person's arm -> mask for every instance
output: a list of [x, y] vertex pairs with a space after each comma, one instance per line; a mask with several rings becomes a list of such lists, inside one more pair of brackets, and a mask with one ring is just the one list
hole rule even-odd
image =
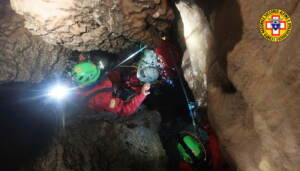
[[146, 96], [144, 94], [140, 93], [140, 94], [135, 96], [128, 101], [129, 102], [124, 102], [122, 99], [118, 98], [113, 99], [111, 100], [115, 100], [118, 104], [115, 108], [117, 114], [124, 116], [128, 116], [134, 114], [139, 107], [142, 103], [144, 100]]
[[[144, 84], [140, 93], [132, 98], [127, 102], [125, 103], [122, 99], [118, 98], [113, 98], [110, 103], [109, 107], [110, 109], [106, 109], [107, 110], [113, 112], [114, 112], [120, 115], [127, 116], [134, 114], [139, 107], [142, 103], [146, 97], [146, 96], [150, 94], [150, 85], [151, 84], [148, 83]], [[111, 108], [111, 107], [115, 107], [115, 109], [111, 109]]]

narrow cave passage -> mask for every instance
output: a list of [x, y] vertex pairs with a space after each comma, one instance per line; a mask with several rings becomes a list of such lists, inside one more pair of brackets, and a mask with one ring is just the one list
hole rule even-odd
[[[0, 123], [1, 127], [0, 132], [2, 140], [0, 144], [1, 150], [1, 156], [3, 163], [1, 168], [7, 170], [18, 170], [23, 169], [28, 170], [32, 169], [34, 162], [46, 153], [51, 148], [54, 138], [60, 135], [60, 122], [57, 121], [57, 117], [55, 112], [56, 104], [46, 102], [48, 97], [41, 96], [45, 91], [46, 84], [43, 82], [38, 84], [22, 83], [14, 83], [2, 84], [0, 88], [1, 93], [0, 104], [1, 116]], [[154, 110], [159, 112], [161, 119], [159, 128], [160, 140], [167, 152], [169, 163], [168, 169], [172, 170], [178, 168], [179, 157], [174, 145], [178, 131], [191, 124], [191, 120], [188, 115], [187, 104], [177, 79], [172, 86], [166, 85], [152, 88], [151, 94], [144, 103], [147, 107], [145, 108], [146, 112], [150, 110]], [[66, 107], [71, 108], [69, 111], [74, 112], [73, 103]], [[71, 115], [66, 122], [70, 123], [73, 117], [77, 116]], [[192, 97], [189, 90], [189, 96]], [[135, 124], [129, 124], [130, 127]], [[101, 113], [96, 114], [101, 116]], [[110, 122], [114, 122], [112, 119]]]
[[[182, 163], [197, 170], [213, 170], [212, 159], [208, 159], [206, 150], [210, 145], [208, 130], [208, 120], [206, 115], [207, 95], [206, 65], [212, 54], [211, 32], [205, 15], [197, 10], [194, 3], [183, 2], [177, 6], [177, 19], [181, 28], [175, 24], [172, 31], [159, 35], [159, 39], [163, 36], [167, 37], [167, 42], [173, 45], [172, 51], [178, 51], [181, 58], [177, 70], [179, 74], [172, 78], [172, 84], [152, 84], [151, 93], [146, 99], [144, 103], [146, 107], [142, 106], [135, 116], [125, 118], [113, 116], [104, 112], [95, 112], [77, 105], [77, 99], [70, 98], [64, 109], [66, 114], [64, 129], [62, 129], [59, 120], [62, 114], [55, 111], [55, 104], [45, 104], [43, 99], [30, 97], [36, 97], [43, 89], [45, 82], [50, 82], [49, 78], [44, 78], [44, 82], [37, 84], [19, 83], [3, 84], [1, 88], [2, 93], [1, 100], [1, 109], [4, 113], [1, 120], [3, 128], [3, 153], [6, 163], [3, 167], [9, 170], [42, 170], [46, 169], [55, 170], [69, 169], [74, 170], [119, 170], [125, 166], [128, 170], [146, 170], [152, 168], [151, 170], [178, 170]], [[198, 146], [202, 148], [200, 157], [206, 159], [198, 165], [193, 166], [193, 163], [183, 162], [178, 150], [178, 133], [184, 130], [194, 133], [189, 107], [186, 101], [193, 102], [201, 101], [201, 106], [197, 111], [197, 131], [203, 140]], [[108, 53], [100, 51], [89, 51], [85, 53], [73, 51], [68, 60], [70, 64], [78, 62], [80, 55], [84, 54], [86, 60], [91, 60], [94, 64], [98, 64], [100, 58], [106, 67], [112, 68], [125, 57], [143, 46], [134, 44], [130, 49], [128, 44], [121, 53]], [[132, 74], [125, 68], [134, 68], [130, 62], [137, 63], [141, 56], [140, 54], [136, 59], [126, 63], [127, 66], [120, 66], [120, 73], [126, 76]], [[195, 157], [193, 151], [184, 145], [180, 144], [191, 158]], [[217, 157], [221, 157], [218, 144], [213, 147], [217, 149]], [[198, 59], [198, 51], [204, 57]], [[179, 76], [183, 78], [182, 87]], [[183, 88], [187, 91], [187, 96], [183, 92]], [[183, 53], [186, 49], [190, 54]], [[63, 77], [71, 76], [66, 73]], [[114, 51], [112, 48], [107, 51]], [[208, 10], [206, 13], [212, 12]]]
[[[103, 113], [96, 112], [80, 108], [73, 97], [69, 97], [66, 102], [66, 110], [68, 116], [66, 120], [66, 134], [65, 139], [60, 139], [61, 132], [60, 117], [60, 113], [56, 113], [57, 103], [47, 101], [48, 96], [44, 96], [46, 89], [53, 82], [53, 78], [49, 78], [38, 84], [22, 83], [10, 83], [1, 85], [1, 110], [3, 113], [1, 116], [1, 133], [4, 141], [0, 142], [3, 149], [1, 154], [7, 163], [2, 167], [10, 170], [29, 169], [34, 169], [35, 162], [46, 155], [53, 147], [53, 140], [57, 141], [62, 144], [71, 159], [62, 159], [65, 160], [73, 160], [77, 161], [76, 156], [82, 156], [81, 152], [75, 152], [83, 150], [87, 146], [77, 147], [73, 147], [85, 141], [81, 134], [78, 138], [79, 142], [74, 141], [71, 136], [78, 131], [89, 132], [85, 127], [92, 128], [89, 126], [85, 126], [76, 125], [77, 117], [87, 118], [100, 120], [99, 124], [105, 127], [109, 124], [122, 123], [130, 130], [136, 127], [145, 127], [140, 123], [144, 123], [143, 119], [135, 121], [132, 123], [125, 118], [122, 119], [113, 117], [108, 117], [108, 120], [102, 117]], [[161, 118], [157, 125], [157, 131], [151, 134], [158, 134], [159, 138], [156, 143], [161, 143], [167, 158], [167, 163], [166, 169], [171, 170], [177, 170], [181, 159], [177, 149], [177, 138], [179, 131], [186, 130], [192, 131], [192, 121], [190, 117], [186, 98], [181, 85], [179, 77], [177, 76], [172, 79], [172, 84], [166, 84], [156, 83], [152, 85], [151, 93], [144, 102], [145, 107], [135, 115], [145, 112], [147, 115], [151, 115], [151, 111], [157, 111], [159, 114], [158, 118]], [[123, 56], [127, 56], [140, 47], [138, 46], [126, 50], [119, 54], [108, 54], [103, 52], [97, 51], [86, 53], [92, 56], [91, 60], [94, 60], [96, 64], [100, 58], [107, 67], [113, 68], [115, 64], [119, 62], [118, 57]], [[188, 101], [195, 101], [192, 93], [184, 79], [183, 85], [187, 93]], [[104, 136], [95, 134], [93, 137], [101, 139], [111, 138], [115, 136], [122, 136], [122, 133], [115, 133], [115, 135]], [[105, 156], [107, 152], [98, 151], [96, 160], [91, 162], [97, 162]], [[77, 60], [80, 53], [74, 52], [70, 60], [70, 65]], [[140, 56], [125, 64], [130, 66], [139, 61]], [[118, 70], [125, 72], [125, 77], [129, 72], [122, 65]], [[145, 164], [146, 161], [135, 159], [133, 165], [137, 163]], [[103, 168], [112, 167], [101, 163], [97, 168], [105, 167]], [[198, 110], [205, 118], [205, 108]], [[135, 141], [135, 146], [143, 146], [142, 142]], [[94, 128], [98, 131], [107, 132], [101, 128]], [[75, 169], [77, 164], [70, 166], [70, 168]], [[141, 166], [131, 166], [140, 170]], [[109, 149], [115, 147], [107, 147], [108, 144], [102, 144]], [[149, 122], [158, 122], [150, 118]], [[152, 155], [151, 149], [146, 155]], [[118, 169], [123, 164], [116, 164]], [[92, 145], [94, 141], [86, 140]], [[124, 150], [131, 147], [127, 145]], [[176, 74], [182, 74], [181, 70]], [[86, 122], [84, 120], [78, 119], [82, 122]], [[147, 134], [142, 130], [142, 134]], [[140, 152], [134, 155], [138, 156]], [[68, 147], [72, 151], [70, 153]], [[69, 75], [65, 74], [66, 78]]]
[[[237, 170], [248, 171], [292, 171], [299, 170], [300, 118], [300, 50], [298, 46], [300, 42], [299, 26], [300, 9], [299, 0], [254, 0], [84, 0], [0, 0], [0, 170], [17, 171], [172, 171], [210, 170], [217, 171]], [[174, 46], [170, 52], [174, 53], [179, 52], [180, 59], [178, 65], [191, 103], [188, 108], [178, 76], [168, 79], [160, 67], [139, 67], [145, 52], [161, 60], [166, 55], [157, 50], [166, 42]], [[111, 68], [138, 50], [139, 54], [118, 67], [122, 79], [111, 80], [111, 84], [126, 83], [120, 87], [124, 92], [117, 92], [113, 87], [106, 89], [106, 98], [99, 96], [86, 100], [75, 97], [80, 93], [69, 93], [78, 86], [71, 82], [83, 83], [92, 83], [86, 90], [100, 86], [100, 75], [106, 72], [105, 67]], [[68, 93], [67, 99], [63, 101], [54, 101], [43, 95], [49, 86], [60, 92], [51, 94], [59, 98]], [[74, 65], [85, 62], [92, 70], [92, 74], [76, 75], [82, 68], [72, 70]], [[133, 78], [134, 90], [128, 88], [128, 78]], [[137, 112], [130, 116], [120, 116], [107, 111], [127, 115]], [[67, 87], [54, 85], [58, 83], [66, 83]], [[132, 98], [136, 105], [127, 105]], [[149, 85], [144, 82], [152, 82], [149, 96]], [[105, 80], [106, 85], [110, 85], [109, 80]], [[193, 124], [194, 119], [196, 123], [196, 130]], [[152, 73], [148, 78], [146, 72]], [[128, 107], [123, 109], [122, 104]]]
[[[53, 138], [59, 134], [58, 129], [60, 126], [56, 119], [55, 112], [50, 108], [55, 108], [55, 105], [51, 104], [44, 104], [45, 98], [35, 98], [41, 95], [42, 90], [41, 88], [43, 84], [12, 83], [1, 85], [0, 89], [1, 93], [1, 103], [0, 107], [1, 111], [1, 117], [0, 121], [1, 125], [1, 157], [5, 161], [1, 167], [8, 170], [18, 170], [21, 168], [31, 168], [32, 162], [47, 151]], [[179, 131], [180, 131], [189, 125], [191, 127], [191, 120], [188, 114], [187, 105], [179, 83], [175, 83], [174, 87], [166, 86], [152, 89], [152, 93], [145, 102], [148, 110], [155, 110], [159, 112], [162, 119], [160, 125], [160, 138], [167, 153], [168, 157], [170, 170], [176, 169], [178, 167], [179, 157], [176, 151], [176, 137]]]

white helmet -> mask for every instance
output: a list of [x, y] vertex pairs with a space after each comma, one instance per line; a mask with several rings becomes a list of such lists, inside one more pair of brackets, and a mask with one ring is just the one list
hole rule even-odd
[[152, 50], [147, 50], [149, 49], [145, 50], [143, 56], [139, 62], [138, 67], [137, 73], [137, 77], [140, 81], [145, 82], [152, 82], [156, 81], [159, 77], [159, 69], [158, 58], [154, 51]]

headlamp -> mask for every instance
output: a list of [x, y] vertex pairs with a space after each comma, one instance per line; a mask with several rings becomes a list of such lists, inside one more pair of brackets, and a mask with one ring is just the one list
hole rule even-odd
[[48, 96], [49, 96], [54, 99], [58, 99], [57, 100], [65, 98], [69, 93], [70, 89], [67, 87], [63, 85], [57, 84], [55, 85], [51, 88], [49, 90]]

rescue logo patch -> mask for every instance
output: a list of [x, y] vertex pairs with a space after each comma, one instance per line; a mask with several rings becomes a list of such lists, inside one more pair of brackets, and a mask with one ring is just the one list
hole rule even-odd
[[284, 11], [279, 9], [272, 9], [263, 14], [263, 15], [260, 20], [259, 24], [260, 24], [260, 34], [268, 40], [274, 42], [279, 42], [285, 40], [289, 35], [291, 31], [292, 27], [292, 23], [291, 19], [288, 14]]
[[110, 102], [109, 108], [110, 107], [111, 108], [115, 108], [116, 104], [116, 100], [114, 99], [113, 98]]

